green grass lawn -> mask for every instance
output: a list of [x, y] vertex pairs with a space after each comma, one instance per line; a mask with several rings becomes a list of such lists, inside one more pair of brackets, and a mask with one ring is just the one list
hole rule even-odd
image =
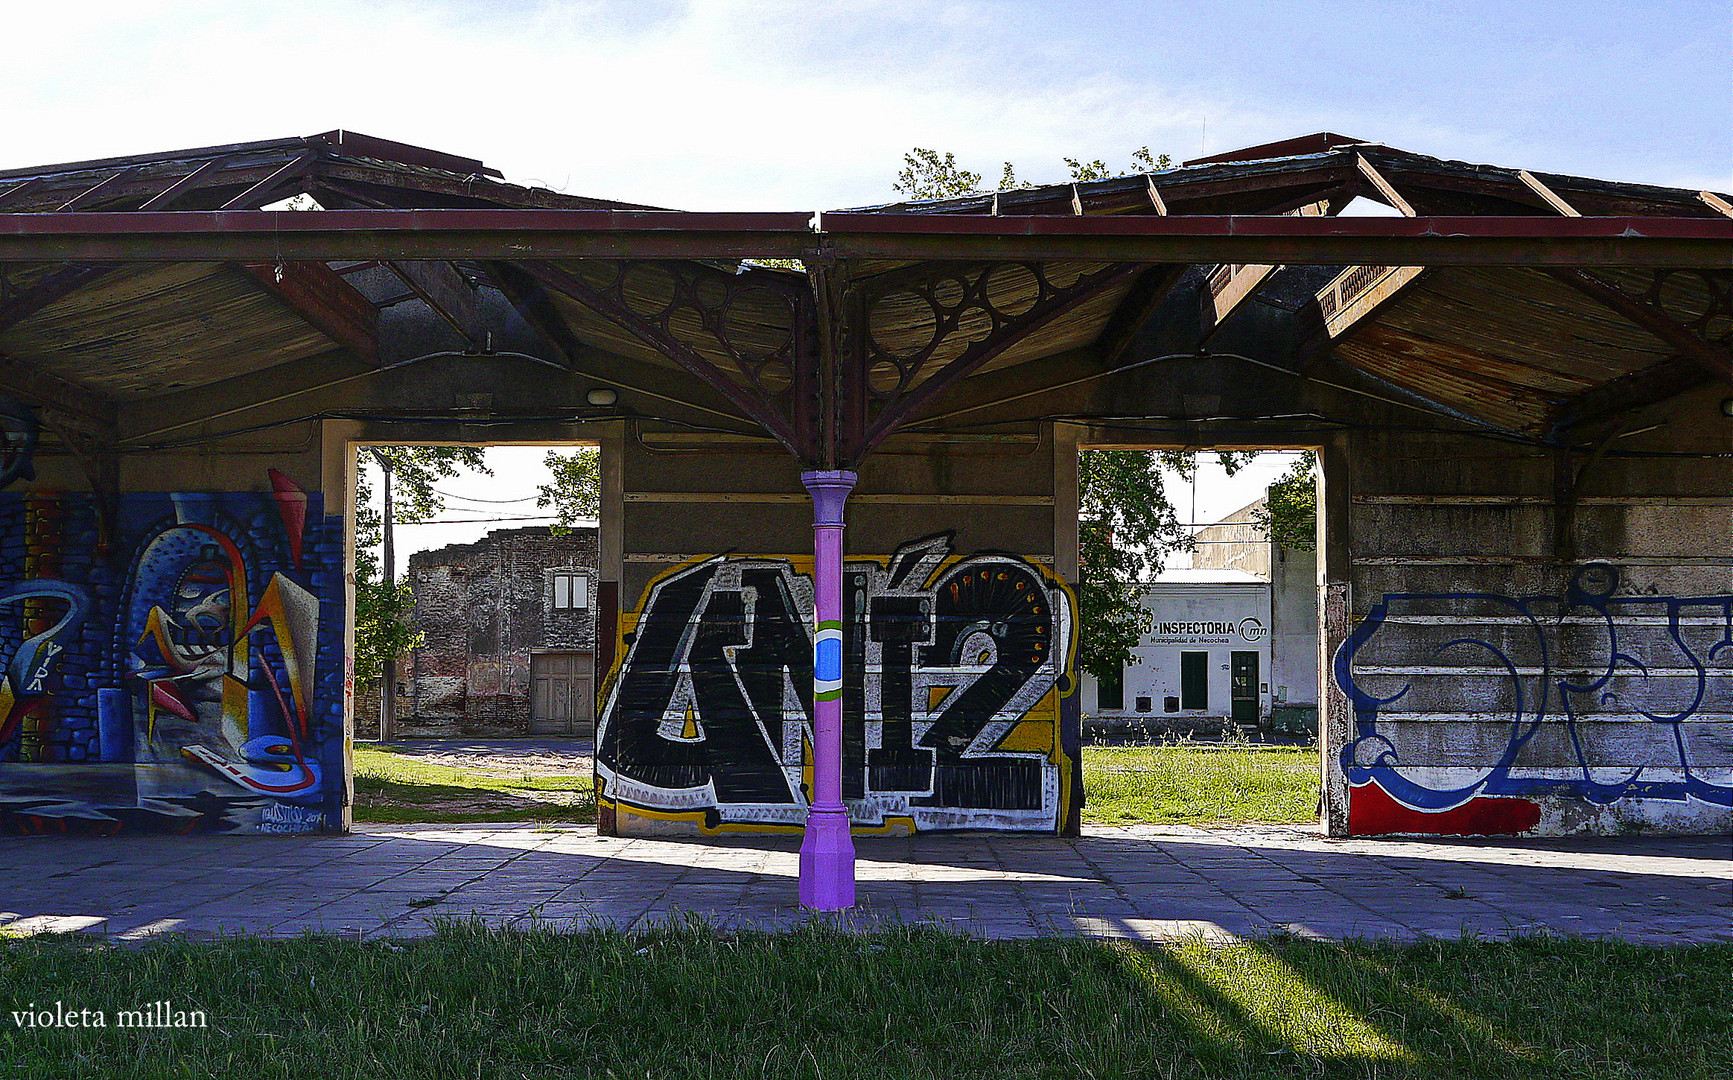
[[[1297, 823], [1317, 820], [1318, 752], [1315, 748], [1264, 747], [1218, 749], [1181, 744], [1176, 746], [1084, 748], [1085, 821], [1103, 824], [1151, 823], [1164, 824]], [[354, 817], [358, 823], [475, 823], [531, 821], [591, 824], [596, 820], [593, 785], [590, 775], [511, 775], [430, 764], [390, 749], [357, 745], [354, 750], [356, 794]]]
[[355, 746], [354, 751], [355, 787], [354, 821], [389, 823], [475, 823], [529, 821], [595, 823], [594, 780], [588, 772], [575, 775], [514, 776], [429, 764], [386, 748]]
[[1082, 754], [1085, 795], [1084, 820], [1101, 824], [1155, 823], [1160, 824], [1300, 823], [1316, 821], [1320, 776], [1318, 748], [1265, 747], [1216, 749], [1182, 744], [1138, 747], [1083, 747]]
[[[1504, 943], [1334, 944], [1275, 939], [1212, 947], [1196, 942], [1160, 948], [1056, 938], [1019, 942], [973, 940], [922, 927], [854, 936], [812, 926], [786, 935], [726, 934], [690, 927], [643, 935], [510, 933], [453, 923], [432, 939], [396, 942], [307, 937], [285, 941], [164, 939], [133, 947], [41, 939], [0, 942], [0, 1076], [376, 1078], [383, 1077], [850, 1078], [1182, 1077], [1725, 1078], [1733, 1058], [1733, 945], [1668, 948], [1543, 938]], [[160, 999], [208, 1013], [207, 1030], [29, 1030], [7, 1015], [33, 1002], [118, 1011]]]

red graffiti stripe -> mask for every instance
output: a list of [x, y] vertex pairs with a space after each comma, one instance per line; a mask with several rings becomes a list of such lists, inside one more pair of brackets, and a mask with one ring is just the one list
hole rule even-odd
[[1463, 804], [1448, 810], [1433, 812], [1420, 811], [1399, 802], [1374, 782], [1351, 788], [1349, 806], [1349, 834], [1354, 835], [1408, 834], [1454, 835], [1513, 835], [1528, 832], [1540, 822], [1540, 806], [1531, 800], [1509, 797], [1477, 796]]

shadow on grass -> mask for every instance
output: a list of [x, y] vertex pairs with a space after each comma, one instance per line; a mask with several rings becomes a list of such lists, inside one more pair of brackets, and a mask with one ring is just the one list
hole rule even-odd
[[494, 930], [460, 921], [423, 940], [367, 941], [312, 936], [285, 941], [168, 939], [129, 949], [57, 940], [0, 944], [0, 984], [17, 1007], [86, 992], [85, 1006], [119, 1008], [160, 999], [207, 1010], [222, 1039], [205, 1032], [31, 1032], [0, 1023], [0, 1051], [26, 1075], [52, 1075], [76, 1059], [80, 1076], [198, 1075], [645, 1076], [885, 1078], [924, 1077], [1709, 1077], [1733, 1055], [1733, 1020], [1708, 1005], [1726, 1000], [1733, 947], [1658, 948], [1559, 940], [1395, 946], [1272, 939], [1212, 947], [1197, 940], [1163, 948], [1052, 938], [1016, 942], [975, 940], [916, 925], [855, 934], [814, 922], [787, 934], [723, 933], [689, 921], [641, 934]]
[[552, 821], [593, 824], [597, 818], [593, 792], [565, 787], [539, 791], [532, 787], [506, 787], [496, 780], [486, 784], [438, 783], [407, 779], [386, 779], [358, 774], [355, 779], [354, 821], [393, 824], [430, 823], [497, 823], [517, 821]]

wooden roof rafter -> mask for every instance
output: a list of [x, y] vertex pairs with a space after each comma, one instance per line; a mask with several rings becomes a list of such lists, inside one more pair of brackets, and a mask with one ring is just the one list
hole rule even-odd
[[[1633, 296], [1595, 272], [1584, 268], [1553, 268], [1546, 271], [1555, 279], [1589, 297], [1655, 336], [1685, 359], [1696, 364], [1711, 374], [1733, 381], [1733, 352], [1725, 338], [1718, 342], [1707, 339], [1693, 326], [1676, 318], [1659, 299], [1662, 274], [1656, 274], [1655, 283], [1645, 296]], [[1704, 274], [1702, 279], [1710, 285], [1712, 300], [1710, 309], [1693, 321], [1704, 327], [1719, 309], [1733, 316], [1733, 282], [1723, 275], [1716, 290], [1716, 276]]]

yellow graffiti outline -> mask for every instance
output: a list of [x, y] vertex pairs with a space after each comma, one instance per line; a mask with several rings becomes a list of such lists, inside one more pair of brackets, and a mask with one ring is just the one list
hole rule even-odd
[[[1001, 738], [1008, 738], [1019, 725], [1042, 712], [1052, 727], [1052, 746], [1044, 760], [1057, 767], [1060, 786], [1054, 832], [1063, 830], [1065, 810], [1072, 805], [1075, 785], [1073, 758], [1064, 751], [1060, 735], [1060, 700], [1078, 694], [1080, 683], [1076, 670], [1076, 656], [1080, 634], [1077, 625], [1078, 600], [1071, 585], [1030, 559], [1022, 560], [1037, 573], [1048, 588], [1059, 588], [1067, 600], [1072, 618], [1061, 677], [1067, 688], [1062, 691], [1057, 681]], [[788, 562], [796, 572], [811, 578], [815, 559], [810, 555], [764, 555], [736, 553], [695, 556], [653, 576], [640, 593], [635, 610], [618, 613], [613, 663], [597, 690], [596, 715], [602, 717], [628, 654], [626, 635], [635, 631], [652, 592], [666, 580], [701, 565], [718, 560]], [[599, 796], [597, 806], [652, 819], [696, 824], [703, 835], [730, 833], [776, 833], [804, 831], [801, 825], [726, 823], [712, 829], [703, 825], [704, 811], [658, 811]], [[880, 826], [851, 825], [851, 835], [884, 835], [893, 821], [905, 824], [910, 835], [917, 833], [912, 816], [888, 816]], [[1003, 553], [948, 554], [921, 585], [924, 590], [959, 563], [972, 558]], [[850, 555], [844, 559], [847, 564], [871, 563], [886, 570], [893, 556]]]

